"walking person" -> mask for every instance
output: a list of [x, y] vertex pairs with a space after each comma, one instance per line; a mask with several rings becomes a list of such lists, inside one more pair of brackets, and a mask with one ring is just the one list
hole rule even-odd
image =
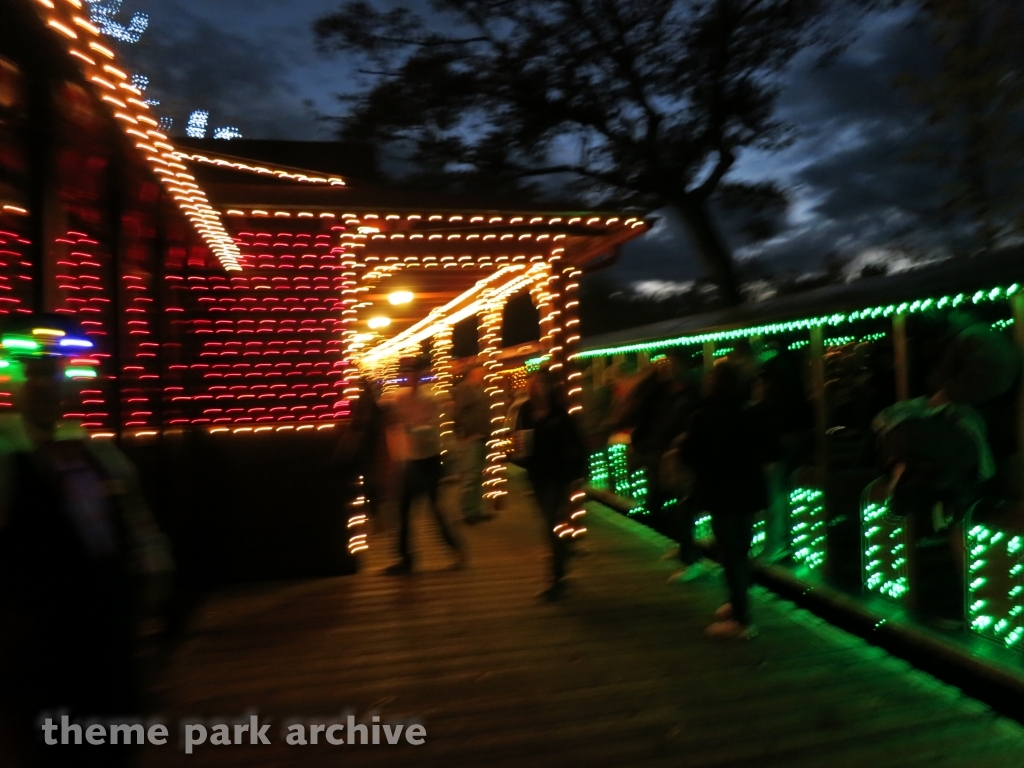
[[461, 510], [466, 524], [473, 525], [491, 518], [483, 513], [483, 474], [486, 462], [486, 442], [491, 432], [491, 420], [490, 401], [483, 385], [485, 373], [483, 367], [475, 366], [466, 375], [464, 380], [454, 388], [454, 426], [459, 445], [461, 486], [460, 493]]
[[749, 607], [748, 592], [750, 581], [749, 553], [755, 516], [769, 504], [765, 474], [770, 464], [782, 458], [777, 436], [760, 414], [746, 403], [744, 378], [740, 370], [726, 361], [715, 366], [705, 377], [705, 403], [694, 414], [687, 432], [680, 446], [680, 459], [695, 472], [693, 501], [697, 508], [710, 513], [718, 552], [724, 571], [729, 599], [716, 613], [716, 621], [705, 630], [708, 636], [719, 639], [749, 639], [756, 634]]
[[341, 468], [341, 481], [344, 487], [343, 494], [353, 497], [357, 495], [365, 495], [370, 520], [376, 525], [380, 524], [381, 500], [384, 494], [384, 470], [386, 463], [385, 414], [377, 400], [377, 394], [372, 384], [363, 378], [360, 382], [360, 394], [353, 406], [348, 427], [342, 434], [331, 460]]
[[563, 595], [568, 553], [572, 494], [581, 487], [588, 468], [586, 448], [581, 434], [568, 409], [560, 384], [552, 372], [543, 368], [532, 376], [528, 386], [529, 397], [518, 413], [515, 438], [517, 455], [522, 457], [519, 461], [526, 470], [542, 515], [551, 552], [550, 584], [539, 596], [547, 600], [555, 600]]
[[404, 462], [399, 507], [399, 560], [384, 571], [390, 575], [411, 574], [414, 566], [414, 559], [410, 543], [410, 515], [413, 502], [420, 497], [426, 497], [442, 538], [456, 556], [455, 568], [464, 567], [466, 559], [464, 549], [449, 526], [439, 505], [438, 493], [442, 471], [440, 430], [440, 410], [435, 400], [423, 391], [421, 379], [429, 364], [424, 358], [419, 358], [406, 362], [402, 367], [409, 378], [410, 390], [395, 399], [391, 412], [391, 418], [404, 436]]
[[761, 557], [764, 562], [776, 562], [790, 556], [790, 531], [788, 480], [793, 472], [810, 461], [813, 451], [813, 412], [805, 389], [799, 355], [789, 350], [782, 349], [772, 351], [755, 376], [752, 388], [752, 406], [761, 413], [778, 435], [782, 454], [781, 460], [775, 464], [768, 479], [769, 491], [769, 503], [765, 517], [765, 544]]

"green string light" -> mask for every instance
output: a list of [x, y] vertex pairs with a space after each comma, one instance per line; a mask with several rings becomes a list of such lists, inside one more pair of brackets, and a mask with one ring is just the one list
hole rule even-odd
[[798, 487], [791, 490], [790, 497], [791, 539], [793, 551], [793, 561], [813, 570], [824, 564], [826, 555], [826, 530], [824, 497], [822, 489]]
[[534, 373], [538, 371], [544, 363], [550, 359], [550, 355], [544, 355], [542, 356], [525, 360], [523, 364], [528, 373]]
[[1013, 536], [989, 526], [977, 524], [966, 531], [968, 620], [971, 631], [1010, 648], [1018, 646], [1024, 638], [1024, 536]]
[[1005, 288], [998, 287], [968, 295], [963, 293], [881, 306], [868, 307], [847, 313], [839, 313], [782, 322], [677, 337], [584, 351], [574, 354], [573, 359], [579, 359], [622, 354], [632, 352], [645, 352], [656, 349], [739, 339], [757, 335], [775, 335], [809, 330], [814, 327], [840, 327], [844, 324], [890, 317], [895, 314], [914, 314], [935, 309], [955, 308], [966, 302], [975, 304], [1007, 300], [1020, 290], [1020, 285], [1015, 283]]
[[902, 600], [909, 590], [906, 551], [907, 542], [905, 528], [902, 522], [889, 516], [887, 503], [878, 504], [870, 503], [862, 508], [863, 583], [866, 590], [896, 601]]

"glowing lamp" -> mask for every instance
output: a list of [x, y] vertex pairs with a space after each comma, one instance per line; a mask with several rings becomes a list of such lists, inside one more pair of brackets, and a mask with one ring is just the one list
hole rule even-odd
[[389, 294], [389, 302], [393, 305], [402, 305], [411, 303], [414, 297], [414, 293], [407, 291], [397, 291]]
[[368, 320], [367, 325], [372, 329], [380, 329], [388, 327], [391, 323], [391, 318], [384, 316], [378, 316]]
[[58, 338], [63, 337], [67, 334], [62, 330], [49, 328], [32, 328], [32, 334], [34, 335]]

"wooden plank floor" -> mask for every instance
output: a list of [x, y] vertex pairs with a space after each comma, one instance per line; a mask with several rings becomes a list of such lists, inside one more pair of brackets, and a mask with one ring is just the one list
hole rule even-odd
[[[186, 716], [234, 716], [254, 709], [273, 721], [271, 746], [200, 747], [189, 757], [173, 746], [146, 748], [144, 766], [168, 766], [570, 766], [721, 766], [1024, 767], [1024, 729], [905, 664], [763, 592], [755, 592], [754, 611], [762, 635], [752, 643], [719, 645], [706, 641], [701, 632], [723, 597], [719, 578], [671, 587], [664, 582], [672, 564], [658, 560], [668, 543], [607, 510], [592, 510], [583, 556], [576, 559], [567, 599], [555, 605], [538, 603], [533, 596], [543, 586], [544, 552], [540, 523], [530, 501], [513, 485], [509, 508], [495, 521], [461, 531], [472, 549], [470, 568], [454, 573], [424, 514], [415, 529], [423, 572], [409, 578], [382, 576], [378, 570], [389, 562], [393, 546], [386, 536], [373, 537], [366, 570], [356, 576], [234, 589], [212, 597], [197, 615], [191, 635], [160, 678], [155, 693], [162, 720], [171, 724]], [[427, 741], [423, 746], [286, 746], [280, 726], [289, 716], [328, 721], [347, 710], [380, 712], [382, 719], [415, 717], [427, 726]]]

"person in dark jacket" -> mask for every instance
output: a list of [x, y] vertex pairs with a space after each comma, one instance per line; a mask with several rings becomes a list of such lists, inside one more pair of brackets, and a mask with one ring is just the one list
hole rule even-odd
[[770, 463], [780, 460], [781, 452], [776, 433], [758, 411], [749, 407], [744, 398], [744, 379], [741, 372], [729, 362], [723, 362], [715, 366], [705, 378], [706, 402], [694, 415], [680, 449], [680, 457], [695, 473], [693, 502], [697, 508], [710, 513], [718, 551], [728, 588], [729, 601], [717, 611], [716, 621], [706, 629], [709, 636], [721, 639], [748, 639], [756, 634], [750, 615], [748, 593], [750, 579], [748, 559], [755, 516], [769, 504], [764, 472]]
[[378, 401], [377, 393], [370, 380], [364, 379], [360, 381], [360, 394], [353, 404], [348, 427], [342, 434], [332, 459], [341, 469], [342, 494], [353, 498], [358, 495], [365, 495], [371, 519], [377, 522], [384, 493], [384, 473], [386, 461], [385, 414]]
[[487, 441], [491, 435], [491, 421], [490, 398], [485, 387], [485, 368], [477, 365], [468, 371], [463, 381], [453, 389], [455, 433], [459, 440], [458, 450], [461, 480], [461, 507], [464, 520], [469, 526], [492, 518], [484, 513], [483, 493], [484, 471], [487, 461]]
[[587, 452], [580, 430], [568, 410], [562, 390], [554, 374], [545, 369], [535, 373], [529, 384], [529, 399], [520, 410], [517, 421], [515, 440], [516, 453], [523, 457], [520, 462], [526, 470], [543, 517], [551, 550], [551, 585], [539, 595], [546, 600], [558, 599], [563, 593], [569, 542], [575, 530], [570, 522], [572, 493], [581, 487], [587, 472]]
[[782, 458], [775, 465], [769, 480], [769, 505], [766, 511], [765, 544], [761, 557], [767, 562], [775, 562], [790, 555], [790, 536], [789, 501], [786, 485], [791, 474], [800, 467], [811, 462], [814, 447], [813, 432], [814, 419], [812, 407], [804, 386], [802, 361], [795, 352], [786, 349], [766, 351], [764, 362], [754, 378], [752, 389], [754, 409], [761, 411], [779, 437]]
[[[61, 399], [65, 386], [65, 365], [55, 344], [42, 340], [36, 357], [9, 362], [6, 371], [19, 368], [24, 375], [14, 388], [15, 413], [5, 414], [0, 421], [0, 591], [11, 601], [3, 630], [21, 627], [10, 652], [18, 661], [9, 679], [3, 680], [3, 693], [13, 698], [24, 731], [40, 737], [38, 723], [47, 716], [57, 723], [64, 714], [74, 723], [96, 718], [137, 716], [139, 703], [134, 653], [137, 622], [144, 614], [158, 580], [169, 579], [173, 566], [168, 546], [143, 502], [134, 467], [112, 443], [90, 439], [83, 431], [61, 421]], [[45, 745], [38, 739], [38, 766], [126, 766], [131, 755], [125, 745]], [[35, 325], [50, 325], [48, 316], [40, 316]]]

